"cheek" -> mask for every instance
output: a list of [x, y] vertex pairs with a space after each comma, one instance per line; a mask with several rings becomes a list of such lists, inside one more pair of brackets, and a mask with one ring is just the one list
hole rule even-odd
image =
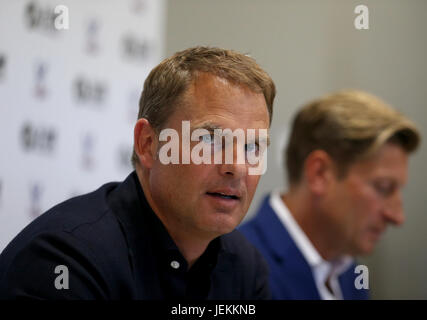
[[361, 198], [360, 191], [352, 183], [346, 182], [348, 183], [338, 184], [335, 189], [331, 192], [327, 202], [327, 210], [332, 224], [336, 224], [336, 227], [340, 229], [342, 233], [349, 237], [356, 232], [356, 230], [360, 228], [359, 226], [365, 211], [365, 206]]
[[174, 212], [182, 210], [189, 213], [189, 209], [195, 206], [195, 201], [201, 186], [196, 182], [201, 180], [199, 176], [187, 166], [183, 165], [160, 165], [151, 171], [151, 183], [153, 198], [155, 198], [159, 206], [163, 208], [163, 210], [174, 211]]
[[179, 165], [171, 164], [165, 165], [161, 164], [157, 164], [151, 171], [150, 177], [151, 179], [153, 189], [159, 192], [166, 194], [172, 198], [171, 200], [185, 193], [191, 186], [191, 184], [194, 180], [185, 165]]
[[364, 186], [355, 188], [351, 194], [351, 205], [350, 209], [352, 210], [353, 214], [354, 223], [362, 228], [366, 227], [366, 226], [371, 224], [371, 222], [376, 220], [377, 214], [375, 213], [379, 212], [379, 205], [377, 197], [372, 189], [368, 186]]
[[209, 185], [215, 184], [215, 173], [214, 175], [215, 168], [211, 165], [202, 165], [189, 164], [187, 165], [179, 165], [169, 176], [173, 181], [173, 185], [175, 189], [188, 198], [196, 198], [205, 191]]
[[152, 169], [150, 175], [150, 186], [152, 191], [153, 197], [157, 198], [161, 197], [160, 201], [164, 201], [164, 199], [170, 197], [171, 190], [175, 189], [175, 182], [176, 176], [172, 170], [168, 166], [164, 165], [155, 165]]
[[248, 176], [246, 182], [247, 189], [248, 195], [248, 200], [250, 203], [255, 193], [259, 180], [260, 180], [260, 176], [255, 176], [255, 175], [253, 176]]

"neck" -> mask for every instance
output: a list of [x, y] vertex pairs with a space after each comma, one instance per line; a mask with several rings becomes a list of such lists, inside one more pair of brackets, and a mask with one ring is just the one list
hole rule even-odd
[[319, 208], [317, 201], [306, 188], [300, 187], [293, 187], [285, 194], [281, 196], [282, 201], [286, 204], [290, 212], [300, 227], [309, 239], [310, 241], [324, 260], [331, 261], [341, 256], [342, 254], [339, 241], [336, 240], [335, 233], [331, 231], [330, 225], [324, 217], [325, 216]]
[[183, 256], [186, 260], [188, 265], [188, 270], [196, 262], [199, 257], [203, 254], [207, 247], [214, 237], [207, 237], [204, 235], [199, 235], [193, 231], [188, 230], [188, 226], [183, 223], [178, 219], [174, 219], [174, 216], [163, 214], [163, 213], [156, 204], [152, 196], [147, 175], [141, 170], [136, 169], [137, 174], [145, 196], [148, 203], [153, 211], [160, 220]]
[[185, 235], [176, 233], [170, 231], [164, 222], [166, 228], [177, 246], [179, 250], [186, 260], [188, 265], [188, 269], [190, 269], [200, 256], [204, 253], [208, 246], [211, 240], [205, 240], [205, 241], [198, 239], [187, 237]]

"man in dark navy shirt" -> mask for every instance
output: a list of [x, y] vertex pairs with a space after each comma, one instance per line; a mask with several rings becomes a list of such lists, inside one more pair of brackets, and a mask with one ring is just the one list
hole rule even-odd
[[[35, 220], [14, 239], [0, 256], [0, 298], [56, 299], [266, 299], [270, 297], [266, 264], [258, 252], [235, 229], [247, 212], [259, 180], [264, 148], [268, 140], [262, 133], [269, 132], [275, 88], [271, 78], [249, 57], [233, 51], [216, 48], [194, 47], [177, 53], [154, 68], [146, 80], [140, 101], [140, 109], [134, 132], [134, 153], [132, 159], [135, 170], [121, 183], [110, 183], [91, 193], [71, 199], [56, 206]], [[238, 155], [244, 154], [243, 162]]]

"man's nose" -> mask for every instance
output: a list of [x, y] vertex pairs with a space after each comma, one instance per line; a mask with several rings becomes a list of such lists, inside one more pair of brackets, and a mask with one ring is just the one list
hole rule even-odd
[[[246, 175], [248, 170], [246, 160], [246, 156], [245, 151], [243, 146], [238, 146], [238, 143], [234, 143], [227, 148], [224, 148], [224, 153], [222, 159], [222, 163], [218, 166], [220, 166], [220, 171], [221, 175], [232, 176], [235, 178], [240, 178]], [[242, 148], [240, 150], [241, 154], [238, 156], [238, 148]], [[232, 151], [232, 157], [230, 156]], [[228, 151], [228, 156], [226, 155]]]
[[386, 201], [385, 205], [384, 206], [384, 212], [383, 214], [389, 223], [391, 223], [397, 226], [399, 226], [403, 224], [405, 220], [405, 213], [404, 215], [402, 196], [400, 191], [396, 191], [395, 195], [394, 195]]

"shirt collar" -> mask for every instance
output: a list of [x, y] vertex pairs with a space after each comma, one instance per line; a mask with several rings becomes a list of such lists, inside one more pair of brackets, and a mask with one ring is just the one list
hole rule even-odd
[[270, 206], [272, 207], [279, 219], [288, 232], [309, 265], [315, 272], [319, 272], [319, 274], [327, 276], [332, 273], [339, 275], [345, 271], [353, 262], [353, 258], [350, 256], [344, 256], [336, 260], [331, 262], [324, 260], [299, 225], [280, 196], [280, 192], [277, 190], [271, 193], [269, 201]]
[[[137, 175], [134, 170], [123, 182], [111, 190], [108, 196], [108, 201], [109, 205], [117, 217], [124, 231], [126, 239], [130, 246], [129, 251], [138, 258], [138, 264], [145, 264], [139, 257], [144, 257], [147, 252], [154, 252], [157, 257], [162, 259], [167, 258], [172, 252], [174, 257], [184, 259], [173, 240], [160, 220], [149, 205]], [[209, 263], [216, 262], [217, 254], [229, 251], [224, 244], [220, 236], [211, 242], [204, 254], [201, 256], [207, 255]]]
[[[179, 249], [168, 232], [166, 228], [158, 217], [149, 205], [142, 188], [141, 187], [139, 194], [139, 198], [146, 209], [142, 214], [145, 214], [147, 218], [148, 229], [152, 236], [156, 248], [160, 258], [165, 261], [179, 260], [183, 270], [187, 270], [187, 262], [179, 250]], [[222, 247], [222, 243], [219, 238], [216, 238], [210, 242], [206, 249], [196, 262], [197, 265], [211, 269], [216, 265], [218, 253], [223, 249]]]

